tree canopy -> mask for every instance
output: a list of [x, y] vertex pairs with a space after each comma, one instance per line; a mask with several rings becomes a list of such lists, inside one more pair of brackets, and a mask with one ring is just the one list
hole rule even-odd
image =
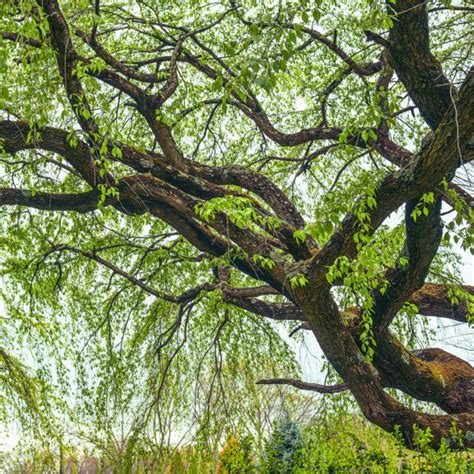
[[[133, 432], [148, 429], [165, 436], [170, 425], [203, 430], [210, 436], [220, 436], [215, 417], [231, 424], [245, 421], [230, 416], [237, 403], [241, 414], [265, 393], [262, 384], [286, 384], [327, 395], [349, 391], [367, 419], [388, 431], [399, 430], [409, 447], [417, 429], [430, 429], [433, 447], [460, 434], [463, 447], [474, 447], [474, 367], [444, 350], [427, 346], [431, 317], [470, 324], [474, 310], [474, 289], [459, 278], [459, 247], [472, 253], [474, 202], [469, 172], [474, 156], [474, 73], [472, 63], [472, 9], [468, 2], [396, 0], [315, 0], [233, 1], [5, 0], [0, 7], [1, 278], [5, 315], [1, 320], [0, 371], [3, 417], [34, 412], [50, 430], [56, 430], [53, 413], [93, 420], [100, 426], [129, 424]], [[324, 352], [335, 386], [304, 382], [288, 339], [310, 332]], [[433, 404], [436, 410], [420, 411], [406, 402], [408, 397]]]

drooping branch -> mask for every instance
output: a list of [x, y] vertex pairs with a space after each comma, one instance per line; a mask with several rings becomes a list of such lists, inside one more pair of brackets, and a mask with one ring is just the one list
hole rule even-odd
[[[135, 175], [123, 179], [123, 189], [128, 191], [131, 195], [135, 194], [151, 213], [158, 206], [164, 205], [173, 210], [176, 218], [184, 218], [188, 223], [199, 222], [206, 226], [210, 226], [219, 234], [234, 242], [247, 253], [251, 256], [256, 255], [267, 255], [271, 250], [273, 244], [279, 245], [267, 237], [256, 234], [247, 229], [239, 227], [230, 221], [224, 213], [218, 211], [212, 219], [206, 220], [196, 212], [195, 208], [200, 201], [178, 188], [154, 176], [146, 175]], [[271, 273], [275, 270], [261, 271], [263, 274]], [[226, 248], [225, 253], [230, 249]]]
[[174, 304], [183, 304], [195, 299], [201, 292], [212, 291], [216, 285], [209, 283], [202, 284], [188, 290], [177, 296], [172, 295], [158, 291], [145, 281], [124, 270], [101, 256], [98, 251], [88, 251], [69, 245], [57, 244], [47, 253], [49, 254], [56, 252], [60, 253], [65, 252], [71, 252], [77, 254], [94, 261], [111, 271], [112, 273], [120, 276], [150, 295]]

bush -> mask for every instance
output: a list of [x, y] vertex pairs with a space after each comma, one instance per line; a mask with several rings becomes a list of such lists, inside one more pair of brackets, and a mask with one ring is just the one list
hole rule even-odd
[[393, 474], [398, 473], [410, 474], [414, 473], [461, 474], [474, 472], [474, 457], [472, 452], [459, 452], [451, 450], [445, 442], [437, 451], [426, 445], [427, 434], [420, 431], [415, 451], [406, 449], [399, 436], [389, 434], [376, 427], [370, 425], [360, 417], [344, 415], [339, 416], [335, 415], [327, 426], [323, 424], [319, 426], [315, 423], [305, 427], [303, 431], [303, 447], [298, 466], [293, 472], [299, 474], [316, 472], [324, 474], [341, 473]]
[[219, 461], [217, 470], [218, 474], [243, 474], [255, 472], [255, 466], [252, 457], [252, 439], [248, 436], [240, 440], [234, 436], [230, 436], [228, 439], [226, 444], [219, 454]]

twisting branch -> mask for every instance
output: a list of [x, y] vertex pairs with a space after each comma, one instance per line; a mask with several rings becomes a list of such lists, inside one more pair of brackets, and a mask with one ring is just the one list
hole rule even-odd
[[[126, 65], [112, 56], [101, 43], [98, 42], [96, 38], [77, 28], [75, 30], [76, 35], [80, 37], [104, 62], [128, 78], [134, 80], [150, 84], [154, 84], [162, 82], [155, 73], [142, 73]], [[85, 58], [81, 58], [81, 62], [86, 62]]]
[[[426, 4], [410, 0], [387, 1], [387, 9], [396, 16], [388, 38], [368, 34], [384, 51], [380, 60], [363, 66], [341, 43], [315, 29], [277, 20], [259, 26], [278, 29], [283, 40], [290, 30], [298, 30], [309, 39], [292, 50], [304, 55], [309, 44], [320, 43], [343, 62], [342, 76], [335, 77], [323, 93], [320, 125], [315, 119], [294, 131], [274, 119], [269, 105], [275, 97], [257, 98], [250, 85], [241, 86], [236, 65], [241, 53], [229, 59], [198, 34], [218, 24], [228, 12], [209, 25], [194, 30], [175, 24], [163, 23], [160, 18], [142, 19], [122, 5], [105, 8], [96, 1], [91, 34], [76, 30], [77, 36], [108, 66], [104, 69], [93, 68], [94, 60], [77, 55], [67, 21], [56, 0], [36, 0], [45, 13], [49, 28], [40, 41], [4, 31], [1, 37], [20, 46], [41, 48], [41, 53], [27, 58], [42, 63], [46, 54], [54, 52], [69, 104], [87, 140], [76, 140], [74, 135], [53, 127], [36, 127], [29, 122], [0, 120], [0, 135], [3, 151], [9, 154], [24, 152], [16, 165], [35, 171], [26, 151], [40, 149], [63, 156], [71, 173], [60, 185], [73, 190], [79, 174], [93, 190], [75, 194], [33, 193], [8, 185], [0, 190], [0, 205], [27, 206], [43, 210], [93, 212], [98, 205], [111, 206], [128, 217], [147, 213], [144, 226], [157, 219], [170, 226], [207, 258], [219, 257], [219, 265], [230, 266], [267, 285], [250, 288], [232, 288], [229, 270], [220, 268], [213, 283], [203, 283], [177, 296], [156, 289], [159, 268], [151, 271], [147, 278], [142, 276], [144, 255], [129, 273], [101, 252], [114, 249], [115, 242], [90, 250], [52, 243], [50, 253], [69, 252], [93, 261], [122, 278], [142, 292], [181, 306], [177, 321], [157, 340], [158, 353], [187, 321], [192, 304], [203, 292], [219, 290], [225, 302], [266, 318], [281, 321], [300, 321], [300, 328], [312, 330], [328, 360], [346, 383], [330, 387], [289, 379], [262, 380], [260, 384], [285, 384], [322, 393], [336, 393], [349, 388], [367, 419], [390, 431], [399, 426], [408, 443], [413, 440], [413, 425], [432, 429], [434, 445], [439, 445], [442, 437], [450, 436], [453, 419], [465, 434], [466, 447], [472, 446], [473, 368], [467, 363], [435, 348], [411, 353], [388, 331], [391, 321], [406, 300], [418, 305], [420, 313], [467, 321], [468, 303], [452, 304], [449, 289], [424, 282], [441, 237], [441, 180], [453, 177], [458, 166], [474, 158], [472, 143], [474, 96], [474, 72], [469, 73], [458, 91], [448, 82], [430, 49]], [[311, 204], [300, 209], [271, 178], [241, 166], [210, 166], [235, 158], [229, 143], [217, 143], [225, 156], [211, 157], [204, 164], [186, 158], [177, 138], [187, 147], [187, 127], [171, 129], [169, 116], [179, 107], [189, 107], [188, 100], [218, 107], [224, 100], [251, 120], [251, 132], [260, 139], [266, 155], [277, 145], [290, 148], [307, 145], [303, 158], [290, 158], [302, 164], [301, 171], [313, 160], [335, 147], [350, 145], [370, 154], [373, 149], [400, 169], [387, 174], [376, 188], [374, 204], [363, 193], [329, 239], [320, 249], [311, 237], [295, 238], [305, 227], [305, 215]], [[385, 293], [375, 291], [374, 324], [377, 342], [371, 362], [362, 356], [360, 308], [341, 311], [327, 278], [328, 267], [342, 257], [354, 258], [384, 220], [406, 203], [406, 241], [396, 266], [384, 275], [389, 284]], [[371, 88], [365, 77], [375, 75], [378, 106], [383, 115], [380, 124], [368, 130], [352, 128], [347, 136], [351, 115], [340, 119], [346, 128], [327, 125], [326, 99], [350, 73]], [[141, 137], [143, 121], [130, 113], [119, 136], [131, 135], [137, 146], [113, 143], [114, 153], [101, 153], [97, 145], [102, 142], [102, 121], [93, 116], [79, 72], [83, 70], [103, 83], [108, 98], [116, 102], [119, 115], [122, 93], [128, 95], [126, 106], [134, 107], [145, 119], [152, 137]], [[391, 140], [389, 126], [392, 115], [385, 94], [392, 82], [392, 67], [434, 134], [431, 140], [415, 155]], [[121, 62], [120, 50], [108, 51], [103, 32], [98, 32], [98, 15], [125, 22], [121, 25], [110, 25], [109, 32], [130, 28], [135, 36], [146, 40], [127, 62]], [[418, 413], [402, 405], [385, 391], [386, 386], [397, 388], [421, 400], [432, 402], [455, 416]], [[251, 222], [237, 223], [230, 210], [215, 208], [206, 216], [206, 203], [215, 198], [230, 201], [237, 197], [252, 206]], [[104, 200], [99, 194], [96, 159], [106, 159], [114, 169], [119, 196]], [[435, 201], [427, 215], [412, 219], [421, 194], [434, 192]], [[218, 99], [199, 97], [209, 82], [221, 78], [226, 93]], [[159, 154], [138, 148], [153, 137], [163, 153]], [[222, 46], [232, 31], [227, 24], [219, 35], [208, 34]], [[166, 66], [170, 74], [164, 82], [150, 71]], [[180, 80], [190, 90], [174, 101]], [[226, 315], [216, 328], [215, 344], [228, 319]], [[238, 19], [252, 27], [234, 5]], [[53, 114], [51, 120], [65, 121], [64, 117]], [[166, 374], [176, 351], [162, 372]], [[163, 379], [156, 391], [162, 393]]]
[[[306, 34], [314, 40], [324, 45], [341, 59], [357, 74], [361, 76], [369, 76], [374, 74], [380, 70], [380, 63], [376, 62], [365, 66], [361, 66], [337, 44], [337, 36], [330, 38], [315, 29], [286, 22], [275, 22], [276, 26], [282, 27], [288, 30], [297, 30]], [[255, 22], [261, 28], [269, 28], [275, 25], [272, 24], [261, 22]], [[240, 13], [238, 17], [245, 25], [250, 26], [254, 23], [245, 19]], [[234, 0], [230, 3], [236, 8], [239, 8]]]
[[92, 116], [92, 111], [87, 99], [81, 83], [76, 73], [77, 65], [77, 56], [69, 30], [69, 27], [62, 13], [57, 0], [38, 0], [37, 3], [44, 10], [47, 15], [47, 19], [50, 30], [51, 40], [54, 47], [57, 53], [57, 65], [64, 84], [68, 99], [79, 123], [88, 136], [93, 143], [99, 135], [99, 129]]

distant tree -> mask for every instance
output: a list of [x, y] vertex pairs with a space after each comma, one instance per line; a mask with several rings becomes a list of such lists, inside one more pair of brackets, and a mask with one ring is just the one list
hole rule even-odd
[[[438, 348], [415, 349], [424, 328], [420, 315], [468, 323], [472, 318], [474, 289], [459, 278], [453, 241], [471, 252], [474, 214], [470, 168], [474, 155], [474, 72], [472, 68], [472, 5], [468, 2], [401, 0], [285, 0], [157, 1], [147, 0], [5, 0], [0, 3], [1, 290], [8, 317], [0, 319], [1, 378], [17, 377], [21, 364], [34, 366], [36, 374], [21, 369], [32, 380], [49, 380], [63, 392], [74, 387], [74, 414], [108, 432], [130, 420], [136, 430], [148, 429], [165, 445], [170, 426], [181, 426], [186, 415], [200, 417], [203, 426], [210, 426], [205, 414], [227, 418], [222, 377], [241, 384], [240, 361], [246, 358], [256, 379], [267, 373], [281, 373], [285, 378], [264, 380], [328, 394], [349, 389], [367, 419], [390, 432], [398, 426], [408, 447], [413, 445], [414, 425], [431, 432], [430, 444], [437, 447], [456, 425], [466, 447], [474, 447], [474, 368], [467, 362]], [[274, 321], [314, 335], [341, 384], [324, 386], [297, 381], [294, 359]], [[413, 410], [384, 389], [393, 388], [443, 409], [444, 415]], [[13, 389], [29, 396], [22, 383], [10, 383], [0, 389], [2, 403], [12, 402], [7, 392]], [[69, 400], [60, 393], [51, 403]], [[67, 375], [74, 364], [74, 383]]]
[[263, 455], [262, 463], [263, 471], [272, 474], [291, 474], [297, 466], [303, 445], [302, 435], [298, 426], [290, 417], [286, 412], [283, 417], [276, 422], [273, 430], [267, 442]]

